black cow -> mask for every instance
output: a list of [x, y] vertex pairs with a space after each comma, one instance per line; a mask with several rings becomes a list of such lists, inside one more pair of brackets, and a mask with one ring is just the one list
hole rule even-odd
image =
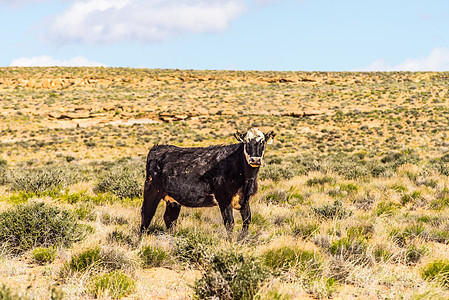
[[257, 192], [257, 175], [263, 162], [263, 156], [266, 144], [270, 142], [275, 135], [272, 130], [265, 134], [256, 128], [252, 128], [245, 135], [238, 132], [234, 135], [240, 143], [236, 144], [206, 147], [184, 148], [168, 145], [158, 145], [151, 148], [147, 156], [146, 169], [146, 177], [144, 189], [144, 199], [141, 211], [141, 232], [146, 231], [155, 213], [157, 206], [162, 198], [167, 202], [164, 216], [166, 227], [170, 229], [179, 216], [181, 206], [192, 207], [210, 207], [218, 205], [221, 211], [225, 226], [228, 231], [232, 231], [234, 225], [233, 208], [241, 211], [243, 222], [243, 231], [247, 231], [251, 218], [249, 198]]

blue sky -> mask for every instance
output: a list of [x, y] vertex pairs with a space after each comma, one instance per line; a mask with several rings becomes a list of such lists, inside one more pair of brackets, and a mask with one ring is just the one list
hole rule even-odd
[[46, 66], [50, 65], [152, 68], [305, 71], [449, 71], [449, 1], [349, 0], [334, 1], [328, 0], [115, 0], [0, 0], [0, 66]]

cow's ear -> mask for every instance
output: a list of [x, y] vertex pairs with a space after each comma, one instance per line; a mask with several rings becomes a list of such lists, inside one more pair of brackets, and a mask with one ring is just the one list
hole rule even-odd
[[273, 138], [274, 138], [276, 134], [272, 131], [270, 131], [266, 133], [265, 136], [265, 140], [267, 144], [272, 144], [273, 142]]
[[235, 134], [234, 132], [234, 136], [238, 141], [243, 142], [244, 142], [245, 136], [245, 134], [243, 134], [238, 131]]

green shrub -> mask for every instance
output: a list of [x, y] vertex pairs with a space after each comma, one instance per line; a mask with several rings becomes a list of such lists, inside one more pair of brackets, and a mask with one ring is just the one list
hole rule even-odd
[[419, 247], [414, 244], [412, 244], [407, 247], [405, 254], [405, 263], [408, 265], [414, 265], [418, 263], [424, 255], [428, 252], [426, 247], [424, 246]]
[[8, 183], [8, 170], [6, 160], [0, 158], [0, 185], [4, 185]]
[[258, 295], [257, 298], [259, 300], [290, 300], [291, 298], [292, 297], [288, 294], [284, 294], [280, 292], [276, 289], [271, 289], [263, 295]]
[[259, 175], [260, 180], [265, 180], [270, 179], [276, 182], [282, 179], [283, 180], [288, 180], [294, 177], [295, 176], [295, 172], [293, 171], [291, 166], [284, 166], [276, 164], [270, 164], [261, 168]]
[[287, 271], [292, 268], [300, 270], [307, 273], [311, 276], [315, 276], [322, 271], [322, 261], [321, 257], [317, 254], [313, 252], [301, 249], [297, 247], [292, 247], [285, 246], [275, 249], [271, 249], [264, 252], [262, 256], [263, 262], [265, 265], [275, 271]]
[[391, 166], [387, 165], [380, 164], [379, 162], [375, 161], [369, 161], [367, 164], [367, 168], [370, 175], [374, 177], [377, 177], [384, 176], [390, 172], [388, 171], [392, 171], [392, 170]]
[[145, 232], [147, 234], [160, 234], [166, 232], [166, 227], [161, 220], [159, 223], [157, 219], [150, 224]]
[[113, 231], [108, 234], [108, 240], [114, 242], [118, 244], [134, 246], [137, 242], [133, 236], [119, 229], [114, 229]]
[[434, 170], [441, 174], [441, 175], [448, 176], [449, 176], [449, 167], [447, 159], [447, 154], [444, 154], [446, 155], [440, 158], [432, 159], [428, 162], [430, 163], [429, 169]]
[[119, 198], [112, 194], [107, 193], [103, 194], [93, 195], [89, 195], [85, 192], [77, 192], [73, 193], [65, 193], [58, 195], [57, 196], [58, 200], [72, 204], [83, 203], [92, 203], [98, 205], [108, 204], [112, 204], [116, 202], [118, 202]]
[[365, 177], [369, 174], [369, 170], [364, 159], [356, 155], [350, 156], [344, 153], [338, 153], [338, 154], [330, 156], [326, 158], [327, 164], [329, 169], [338, 174], [345, 177], [347, 179], [355, 179]]
[[345, 177], [347, 179], [356, 179], [360, 178], [365, 177], [369, 174], [369, 170], [363, 157], [358, 155], [353, 155], [351, 156], [347, 154], [343, 153], [338, 153], [338, 154], [327, 157], [326, 160], [329, 169], [338, 174]]
[[81, 220], [94, 221], [96, 220], [96, 214], [94, 208], [95, 208], [93, 204], [91, 203], [82, 203], [78, 204], [74, 211], [75, 215]]
[[420, 237], [425, 231], [425, 227], [421, 224], [413, 224], [404, 228], [404, 234], [408, 237], [413, 238]]
[[195, 281], [193, 288], [196, 297], [200, 299], [209, 299], [213, 298], [224, 299], [253, 299], [262, 283], [268, 277], [268, 272], [259, 259], [251, 255], [245, 255], [242, 253], [230, 250], [218, 253], [214, 256], [205, 267], [202, 277]]
[[366, 256], [367, 244], [366, 240], [362, 238], [356, 238], [356, 239], [345, 237], [333, 241], [330, 246], [329, 250], [332, 255], [340, 257], [346, 260], [353, 260], [362, 261], [366, 260]]
[[66, 299], [64, 291], [59, 287], [57, 286], [53, 286], [51, 289], [51, 294], [50, 299], [53, 300], [61, 300]]
[[108, 247], [106, 248], [102, 248], [99, 254], [100, 258], [99, 264], [103, 269], [112, 270], [117, 270], [121, 269], [123, 270], [134, 269], [135, 265], [134, 261], [127, 256], [125, 251], [121, 250], [121, 248], [117, 247]]
[[427, 186], [427, 187], [436, 188], [438, 184], [438, 181], [432, 178], [424, 178], [420, 180], [417, 184], [421, 184]]
[[15, 292], [9, 287], [4, 284], [1, 284], [0, 287], [0, 300], [29, 300], [30, 298], [25, 296], [21, 296], [17, 293]]
[[400, 184], [396, 184], [392, 186], [391, 189], [401, 194], [406, 193], [408, 190], [409, 189], [405, 186]]
[[291, 226], [291, 228], [293, 235], [298, 236], [304, 239], [306, 239], [311, 238], [314, 234], [319, 233], [319, 227], [320, 227], [318, 223], [302, 223], [296, 224], [296, 223]]
[[387, 245], [377, 245], [373, 250], [373, 255], [376, 262], [387, 262], [392, 258], [393, 254], [386, 246]]
[[378, 216], [388, 217], [393, 215], [397, 210], [400, 206], [399, 204], [389, 201], [383, 201], [378, 203], [375, 209], [375, 215]]
[[92, 269], [103, 270], [105, 269], [110, 270], [114, 270], [123, 269], [132, 266], [132, 263], [126, 256], [123, 252], [115, 248], [105, 248], [95, 247], [83, 251], [73, 256], [64, 266], [62, 272], [62, 276], [67, 275], [73, 272], [83, 272]]
[[380, 162], [384, 164], [388, 164], [392, 166], [395, 169], [401, 165], [408, 163], [412, 164], [416, 164], [420, 162], [419, 156], [412, 151], [413, 150], [403, 150], [405, 151], [397, 152], [392, 152], [388, 153], [381, 158]]
[[111, 215], [108, 213], [106, 212], [102, 214], [100, 218], [101, 223], [107, 225], [111, 224], [112, 220]]
[[257, 227], [265, 228], [270, 225], [270, 223], [268, 219], [261, 214], [257, 212], [253, 212], [252, 215], [251, 225]]
[[358, 191], [359, 189], [359, 188], [356, 184], [350, 183], [346, 183], [348, 184], [342, 184], [340, 185], [340, 189], [341, 191], [345, 191], [349, 193], [354, 193]]
[[416, 238], [421, 236], [425, 231], [425, 229], [423, 225], [419, 224], [414, 224], [406, 227], [402, 229], [402, 230], [398, 228], [394, 228], [390, 231], [389, 235], [396, 244], [401, 247], [404, 247], [409, 244], [410, 241]]
[[415, 204], [417, 200], [418, 200], [422, 198], [421, 193], [420, 191], [414, 191], [410, 194], [406, 194], [402, 196], [401, 201], [402, 204], [405, 205], [409, 203]]
[[426, 280], [430, 281], [434, 281], [438, 282], [446, 288], [449, 289], [449, 261], [445, 260], [438, 260], [440, 261], [435, 261], [427, 264], [421, 271], [421, 277]]
[[18, 192], [6, 197], [2, 197], [1, 199], [6, 202], [8, 203], [17, 204], [22, 204], [28, 202], [28, 200], [36, 196], [34, 193], [29, 193], [22, 191]]
[[130, 198], [141, 197], [143, 193], [143, 184], [144, 178], [143, 167], [139, 165], [129, 163], [127, 164], [120, 164], [114, 167], [100, 175], [99, 179], [94, 188], [94, 192], [99, 193], [111, 193], [120, 198]]
[[173, 250], [173, 253], [178, 260], [182, 262], [189, 263], [197, 265], [202, 265], [208, 257], [210, 249], [214, 242], [209, 235], [202, 232], [190, 229], [184, 229], [179, 231], [175, 234], [176, 236], [175, 246]]
[[431, 230], [430, 230], [425, 238], [428, 240], [436, 242], [445, 244], [449, 244], [449, 231], [446, 229], [433, 229]]
[[327, 204], [321, 207], [312, 207], [312, 211], [319, 217], [326, 219], [336, 218], [338, 219], [342, 219], [348, 217], [352, 215], [352, 211], [349, 210], [343, 207], [343, 203], [339, 200], [335, 200], [331, 205]]
[[297, 192], [292, 191], [292, 192], [288, 194], [287, 199], [287, 203], [290, 205], [295, 206], [304, 202], [304, 196], [301, 194]]
[[56, 249], [52, 247], [39, 247], [32, 250], [32, 257], [35, 262], [42, 265], [53, 262], [56, 257]]
[[102, 259], [100, 255], [100, 247], [96, 247], [94, 248], [88, 249], [72, 257], [68, 265], [71, 271], [80, 272], [85, 271], [96, 264], [100, 264], [102, 261]]
[[326, 171], [324, 167], [323, 169], [323, 165], [320, 161], [319, 154], [312, 154], [305, 157], [297, 157], [294, 163], [295, 169], [296, 169], [298, 174], [303, 175], [305, 175], [312, 171]]
[[300, 193], [296, 192], [295, 191], [293, 187], [288, 190], [281, 189], [277, 189], [272, 191], [265, 196], [265, 201], [274, 204], [278, 205], [281, 204], [288, 204], [294, 206], [295, 206], [302, 203], [304, 198]]
[[280, 190], [276, 190], [270, 193], [265, 196], [265, 201], [271, 203], [276, 204], [280, 204], [286, 202], [288, 195], [286, 191], [282, 189], [278, 189]]
[[79, 272], [109, 270], [109, 271], [129, 268], [133, 266], [133, 264], [127, 257], [125, 253], [115, 248], [101, 248], [99, 246], [87, 249], [72, 256], [70, 260], [66, 262], [61, 270], [61, 277], [65, 277], [70, 275], [74, 272]]
[[162, 266], [166, 264], [169, 257], [168, 253], [162, 248], [149, 245], [141, 249], [139, 253], [139, 257], [142, 259], [143, 265], [143, 266], [147, 268], [150, 267], [158, 267]]
[[96, 298], [105, 298], [109, 297], [113, 299], [119, 299], [123, 297], [127, 296], [135, 291], [136, 285], [135, 280], [129, 277], [121, 271], [113, 271], [108, 273], [102, 274], [96, 276], [91, 279], [88, 285], [88, 290], [91, 295]]
[[22, 191], [28, 193], [32, 193], [39, 194], [50, 191], [55, 190], [57, 191], [75, 181], [75, 177], [71, 171], [58, 168], [51, 169], [26, 169], [22, 170], [16, 169], [10, 172], [10, 187], [12, 191]]
[[330, 184], [335, 182], [335, 179], [327, 175], [320, 177], [314, 177], [309, 179], [304, 183], [308, 186], [324, 185], [324, 184], [328, 183]]
[[338, 282], [336, 278], [323, 276], [312, 280], [308, 283], [308, 287], [307, 292], [315, 296], [314, 297], [314, 298], [321, 299], [331, 299], [333, 294], [337, 291], [338, 286]]
[[444, 222], [445, 220], [446, 219], [439, 216], [423, 215], [417, 215], [416, 217], [416, 221], [422, 223], [429, 224], [433, 226], [438, 226]]
[[124, 225], [129, 224], [129, 222], [125, 217], [121, 216], [112, 216], [108, 213], [106, 212], [102, 214], [100, 219], [103, 224], [109, 225], [113, 224], [114, 225]]
[[35, 247], [42, 246], [44, 247], [57, 245], [68, 246], [72, 243], [81, 240], [85, 235], [88, 229], [85, 225], [79, 224], [76, 217], [70, 212], [42, 203], [31, 203], [19, 205], [0, 214], [0, 243], [6, 245], [9, 250], [15, 254], [19, 254]]
[[437, 199], [431, 201], [430, 204], [430, 208], [434, 210], [442, 210], [448, 207], [449, 207], [449, 197], [446, 196], [446, 197], [437, 198]]
[[352, 226], [347, 229], [347, 237], [350, 239], [355, 239], [360, 238], [368, 240], [373, 236], [374, 232], [374, 228], [373, 224], [369, 223], [362, 223], [364, 224], [360, 224]]
[[335, 172], [342, 176], [346, 179], [357, 179], [361, 178], [366, 177], [369, 175], [369, 170], [367, 166], [362, 163], [352, 162], [342, 162], [344, 163], [336, 164], [331, 164], [331, 169]]

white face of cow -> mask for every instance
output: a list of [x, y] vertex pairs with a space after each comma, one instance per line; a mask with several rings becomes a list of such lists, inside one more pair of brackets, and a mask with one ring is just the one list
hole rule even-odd
[[246, 134], [242, 134], [238, 132], [234, 135], [240, 142], [244, 143], [244, 152], [246, 159], [247, 163], [252, 167], [260, 167], [263, 162], [263, 157], [265, 149], [266, 144], [270, 144], [275, 134], [271, 131], [265, 134], [256, 128], [251, 128]]

